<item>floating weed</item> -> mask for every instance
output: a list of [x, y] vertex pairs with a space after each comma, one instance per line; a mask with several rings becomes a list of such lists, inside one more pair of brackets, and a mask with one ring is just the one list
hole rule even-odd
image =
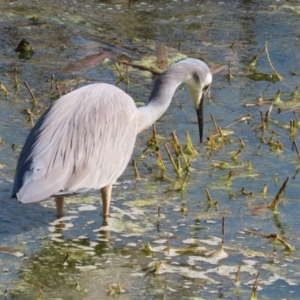
[[271, 135], [268, 142], [266, 143], [263, 139], [263, 142], [267, 144], [270, 148], [272, 150], [278, 151], [279, 152], [283, 150], [284, 148], [284, 146], [279, 140], [275, 141], [274, 140], [276, 133], [275, 131], [272, 131]]
[[33, 116], [34, 116], [32, 112], [29, 108], [26, 108], [23, 110], [24, 114], [28, 117], [27, 121], [28, 120], [27, 122], [30, 122], [31, 126], [32, 129], [34, 126]]
[[179, 142], [175, 131], [173, 131], [172, 134], [172, 144], [175, 152], [178, 157], [181, 154], [184, 160], [186, 167], [189, 168], [190, 166], [189, 160], [186, 157]]
[[206, 189], [205, 192], [205, 194], [209, 204], [212, 205], [213, 205], [213, 202], [208, 189]]
[[188, 210], [185, 204], [182, 204], [181, 209], [180, 207], [180, 212], [184, 215], [186, 215], [188, 211]]
[[268, 62], [274, 73], [273, 75], [274, 79], [279, 80], [277, 81], [282, 81], [283, 79], [283, 77], [277, 72], [272, 63], [270, 57], [268, 50], [267, 42], [265, 42], [265, 50]]
[[171, 183], [174, 181], [172, 180], [164, 174], [162, 173], [163, 174], [159, 174], [155, 176], [155, 180], [165, 181]]
[[298, 86], [296, 86], [294, 90], [291, 94], [291, 95], [294, 100], [298, 100], [297, 99], [299, 96]]
[[231, 168], [231, 165], [229, 163], [225, 162], [217, 162], [215, 163], [211, 163], [211, 166], [214, 168], [220, 169], [221, 170], [225, 170]]
[[240, 144], [241, 142], [241, 147], [244, 148], [245, 146], [245, 144], [242, 138], [239, 138]]
[[176, 135], [176, 133], [174, 130], [171, 134], [172, 138], [172, 143], [171, 143], [173, 147], [174, 151], [177, 156], [181, 154], [180, 148], [181, 148], [180, 144]]
[[189, 155], [193, 156], [198, 154], [197, 150], [194, 147], [190, 136], [187, 130], [186, 132], [186, 144], [185, 153], [187, 153]]
[[296, 141], [293, 141], [293, 145], [292, 150], [295, 149], [297, 154], [298, 160], [298, 164], [300, 164], [300, 156], [299, 149], [297, 145]]
[[19, 92], [20, 86], [20, 81], [18, 77], [17, 70], [16, 66], [14, 69], [14, 80], [15, 94]]
[[236, 151], [232, 157], [233, 160], [237, 160], [241, 153], [242, 153], [242, 149], [238, 149], [238, 151]]
[[220, 249], [216, 250], [206, 253], [206, 257], [208, 257], [212, 259], [211, 261], [212, 263], [215, 259], [217, 261], [222, 259], [228, 257], [228, 254], [224, 251], [225, 237], [225, 218], [223, 215], [222, 220], [222, 237], [221, 242]]
[[[160, 75], [165, 70], [166, 64], [161, 64], [159, 65], [157, 61], [157, 57], [156, 57], [148, 55], [142, 57], [142, 60], [134, 61], [130, 61], [126, 59], [119, 59], [118, 61], [123, 64], [126, 65], [145, 71], [149, 72], [155, 75]], [[175, 59], [177, 59], [176, 58], [172, 58], [172, 60]], [[180, 58], [178, 57], [177, 57], [178, 60]], [[183, 58], [182, 55], [181, 58]]]
[[219, 128], [216, 123], [214, 116], [211, 114], [210, 117], [211, 115], [211, 119], [215, 128], [215, 131], [219, 134], [220, 134], [219, 129]]
[[257, 294], [258, 280], [259, 272], [256, 277], [256, 279], [252, 288], [250, 299], [251, 300], [256, 300], [258, 299], [257, 296]]
[[35, 107], [37, 103], [37, 100], [34, 95], [31, 89], [26, 81], [24, 81], [24, 84], [25, 86], [29, 92], [31, 96], [33, 101], [32, 103], [33, 107]]
[[209, 129], [209, 134], [210, 132], [209, 136], [208, 145], [212, 150], [216, 150], [216, 145], [214, 137], [211, 133]]
[[166, 151], [171, 162], [175, 171], [180, 178], [181, 176], [181, 170], [177, 168], [177, 166], [170, 152], [166, 143], [164, 143], [164, 148], [165, 146]]
[[183, 278], [198, 279], [196, 278], [203, 280], [204, 282], [208, 282], [212, 284], [216, 284], [218, 282], [213, 279], [208, 277], [204, 271], [194, 270], [189, 266], [177, 266], [164, 262], [159, 262], [155, 261], [148, 264], [148, 272], [150, 272], [161, 275], [164, 274], [174, 274], [179, 275], [185, 277]]
[[41, 289], [36, 300], [42, 300], [42, 291]]
[[270, 253], [260, 252], [262, 251], [257, 251], [250, 249], [246, 249], [245, 254], [247, 255], [245, 256], [252, 257], [258, 257], [269, 258], [273, 257]]
[[51, 95], [55, 89], [56, 84], [55, 77], [56, 76], [52, 75], [50, 81], [50, 89], [49, 94]]
[[228, 128], [236, 124], [241, 123], [249, 123], [249, 122], [251, 119], [251, 114], [247, 114], [246, 116], [241, 116], [243, 117], [238, 118], [232, 123], [226, 126], [226, 128]]
[[135, 207], [141, 207], [152, 206], [156, 206], [159, 202], [159, 200], [157, 199], [150, 198], [148, 199], [139, 199], [131, 201], [130, 204], [134, 206]]
[[253, 192], [247, 192], [245, 188], [243, 186], [242, 189], [235, 193], [230, 193], [229, 196], [230, 198], [234, 198], [242, 196], [252, 196], [253, 194]]
[[4, 94], [6, 97], [7, 97], [9, 93], [7, 88], [6, 87], [3, 83], [4, 82], [0, 81], [0, 89]]
[[16, 257], [20, 257], [24, 256], [24, 255], [19, 248], [12, 247], [6, 246], [0, 246], [0, 252], [3, 253], [4, 253], [16, 256]]
[[176, 248], [175, 251], [180, 255], [188, 255], [195, 254], [204, 255], [208, 252], [207, 248], [203, 247], [189, 246], [191, 247], [185, 248]]
[[153, 252], [153, 250], [149, 241], [147, 244], [140, 243], [141, 248], [141, 252], [142, 251], [148, 255], [152, 254]]
[[232, 75], [231, 65], [231, 61], [229, 61], [228, 71], [227, 78], [229, 82], [235, 77]]
[[[268, 51], [267, 42], [266, 42], [264, 48], [258, 52], [258, 54], [254, 57], [249, 66], [248, 72], [249, 71], [255, 72], [251, 74], [247, 74], [246, 76], [253, 80], [260, 81], [262, 80], [274, 82], [281, 81], [283, 80], [283, 78], [276, 70], [273, 65]], [[255, 67], [256, 69], [256, 64], [258, 60], [258, 59], [263, 53], [264, 52], [265, 52], [267, 59], [268, 62], [273, 72], [273, 74], [268, 74], [256, 72]]]
[[287, 178], [282, 185], [273, 201], [269, 205], [270, 208], [273, 209], [277, 208], [279, 201], [280, 196], [285, 192], [286, 186], [289, 179], [289, 177], [287, 177]]
[[241, 265], [239, 265], [237, 271], [235, 275], [235, 281], [236, 283], [239, 282], [239, 276], [241, 269]]
[[8, 289], [5, 289], [3, 293], [1, 295], [6, 298], [7, 295], [8, 297]]
[[5, 144], [5, 142], [0, 135], [0, 144]]
[[[276, 213], [278, 212], [276, 211], [278, 206], [280, 197], [285, 191], [287, 183], [289, 179], [289, 177], [287, 177], [287, 178], [282, 185], [274, 199], [271, 203], [264, 204], [258, 205], [254, 208], [251, 211], [253, 215], [259, 215], [263, 214], [266, 210], [268, 208], [272, 209], [273, 212]], [[276, 173], [275, 176], [275, 180], [277, 183], [278, 179]], [[265, 189], [266, 189], [265, 185], [264, 188]]]
[[253, 58], [249, 65], [249, 67], [247, 72], [247, 74], [249, 70], [251, 71], [255, 71], [257, 62], [260, 56], [264, 53], [265, 49], [263, 47]]
[[19, 58], [24, 59], [24, 58], [28, 59], [34, 54], [34, 50], [30, 44], [26, 39], [22, 39], [19, 43], [16, 49], [15, 50], [17, 53]]
[[242, 187], [241, 191], [241, 195], [246, 196], [252, 196], [253, 194], [253, 192], [247, 192], [245, 188], [246, 187]]
[[148, 268], [145, 268], [146, 271], [155, 273], [159, 273], [160, 270], [163, 265], [164, 264], [160, 261], [153, 261], [155, 262], [150, 262], [147, 267]]
[[228, 257], [228, 255], [224, 250], [222, 246], [220, 249], [209, 252], [206, 254], [208, 259], [204, 260], [205, 261], [211, 263], [216, 263], [220, 260]]
[[213, 202], [213, 200], [208, 189], [205, 190], [205, 195], [207, 199], [208, 203], [209, 206], [213, 206], [216, 207], [218, 205], [219, 201], [220, 200], [214, 200]]
[[187, 171], [184, 178], [180, 189], [181, 193], [185, 193], [186, 191], [187, 180], [188, 178], [189, 172]]
[[183, 169], [181, 167], [180, 158], [178, 157], [176, 157], [175, 160], [177, 167], [178, 171], [179, 170]]
[[63, 266], [67, 266], [68, 265], [67, 261], [69, 257], [69, 253], [67, 253], [61, 264]]
[[273, 108], [273, 104], [272, 104], [266, 113], [265, 122], [266, 122], [270, 121], [272, 109]]
[[231, 132], [232, 134], [232, 130], [223, 130], [221, 131], [220, 127], [217, 127], [218, 131], [218, 133], [213, 135], [209, 128], [208, 131], [209, 131], [208, 144], [207, 142], [208, 147], [212, 149], [213, 150], [219, 150], [225, 146], [228, 142], [228, 136]]
[[211, 115], [211, 119], [215, 128], [216, 134], [217, 135], [212, 136], [215, 138], [220, 137], [222, 138], [227, 137], [227, 133], [223, 132], [219, 126], [217, 124], [213, 115], [211, 113], [210, 117]]
[[113, 284], [107, 283], [109, 290], [108, 289], [107, 294], [109, 297], [113, 297], [115, 298], [123, 293], [125, 293], [126, 292], [123, 286], [122, 286], [118, 283], [111, 283]]
[[268, 192], [268, 185], [266, 184], [264, 184], [262, 191], [263, 195], [266, 196]]
[[85, 288], [81, 288], [78, 282], [76, 282], [74, 286], [74, 289], [79, 292], [87, 293], [87, 289]]
[[261, 122], [261, 126], [260, 127], [263, 132], [266, 127], [265, 119], [263, 118], [263, 114], [261, 110], [260, 112]]
[[273, 100], [273, 101], [276, 106], [280, 106], [284, 103], [283, 102], [281, 99], [281, 90], [279, 89], [276, 95]]
[[296, 124], [296, 126], [298, 126], [299, 128], [300, 124], [300, 121], [298, 117], [296, 112], [295, 111], [293, 112]]
[[231, 184], [230, 183], [232, 179], [234, 174], [235, 174], [234, 170], [230, 170], [227, 177], [226, 176], [227, 184]]
[[[129, 83], [129, 80], [128, 76], [124, 76], [121, 71], [119, 67], [119, 63], [115, 63], [114, 65], [116, 70], [117, 71], [119, 75], [119, 79], [118, 83], [122, 81], [126, 81], [124, 82]], [[127, 66], [126, 64], [126, 69], [128, 70], [128, 64]], [[128, 71], [126, 73], [128, 74]]]
[[253, 235], [259, 236], [266, 239], [272, 239], [275, 243], [277, 242], [284, 245], [285, 247], [285, 251], [287, 251], [291, 252], [296, 251], [296, 249], [288, 243], [282, 238], [277, 234], [275, 233], [269, 234], [265, 234], [257, 232], [250, 231], [245, 229], [244, 232], [248, 234]]
[[157, 163], [158, 167], [164, 171], [168, 170], [166, 168], [160, 152], [161, 151], [155, 151], [155, 155], [157, 156]]
[[296, 124], [295, 120], [290, 120], [290, 128], [289, 132], [291, 139], [294, 139], [296, 137], [297, 133], [297, 128], [295, 124]]
[[281, 90], [279, 89], [275, 96], [273, 98], [269, 99], [264, 99], [261, 97], [254, 103], [248, 103], [243, 106], [248, 107], [249, 107], [257, 105], [258, 106], [262, 106], [268, 104], [275, 105], [278, 109], [278, 113], [286, 113], [297, 110], [300, 108], [300, 101], [296, 99], [288, 99], [282, 100], [281, 97]]
[[236, 41], [232, 42], [232, 44], [228, 47], [234, 52], [235, 52], [234, 49], [235, 46], [237, 42]]
[[250, 74], [246, 76], [255, 81], [267, 81], [274, 82], [278, 81], [278, 80], [277, 76], [273, 74], [259, 73], [252, 73], [254, 74]]
[[247, 169], [250, 171], [254, 170], [253, 169], [250, 159], [249, 161], [248, 159], [247, 164]]
[[152, 129], [152, 136], [149, 141], [146, 142], [146, 147], [138, 157], [138, 160], [144, 156], [144, 155], [149, 149], [153, 152], [158, 152], [160, 150], [158, 142], [157, 135], [155, 127], [155, 124], [153, 124]]

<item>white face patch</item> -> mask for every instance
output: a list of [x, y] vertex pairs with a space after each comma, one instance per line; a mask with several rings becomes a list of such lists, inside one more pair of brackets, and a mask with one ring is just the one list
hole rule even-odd
[[212, 81], [212, 76], [208, 68], [207, 67], [207, 72], [201, 72], [196, 70], [189, 79], [185, 81], [190, 91], [194, 104], [196, 108], [198, 107], [204, 93], [204, 95], [205, 95], [209, 89], [209, 87]]
[[195, 81], [193, 77], [192, 78], [186, 81], [185, 83], [186, 83], [188, 87], [193, 101], [196, 108], [198, 107], [202, 97], [203, 89], [204, 86], [198, 82]]

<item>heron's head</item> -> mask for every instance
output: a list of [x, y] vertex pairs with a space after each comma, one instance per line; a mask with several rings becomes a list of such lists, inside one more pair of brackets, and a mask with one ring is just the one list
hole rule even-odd
[[189, 89], [197, 113], [199, 129], [200, 139], [200, 143], [202, 142], [203, 134], [203, 107], [204, 97], [209, 90], [212, 80], [212, 75], [208, 67], [204, 62], [197, 59], [186, 59], [185, 61], [188, 65], [188, 70], [190, 74], [189, 79], [185, 81]]

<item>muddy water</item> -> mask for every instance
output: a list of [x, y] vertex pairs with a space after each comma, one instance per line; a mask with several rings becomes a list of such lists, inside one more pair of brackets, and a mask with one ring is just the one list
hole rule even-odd
[[[1, 206], [0, 223], [0, 294], [6, 292], [6, 299], [34, 299], [41, 295], [42, 299], [107, 299], [115, 297], [128, 299], [248, 299], [258, 273], [257, 296], [266, 299], [299, 298], [299, 251], [287, 251], [282, 243], [260, 235], [247, 235], [244, 229], [266, 235], [276, 233], [294, 248], [299, 249], [299, 185], [297, 153], [292, 148], [292, 140], [298, 141], [298, 118], [292, 113], [300, 107], [295, 90], [299, 80], [299, 21], [300, 7], [296, 2], [270, 1], [143, 1], [24, 1], [0, 1], [0, 79], [8, 93], [2, 88], [0, 92], [0, 198]], [[181, 190], [184, 175], [178, 180], [162, 144], [160, 149], [168, 171], [162, 172], [150, 150], [137, 164], [142, 179], [137, 182], [130, 164], [114, 189], [111, 217], [108, 228], [101, 228], [99, 197], [97, 193], [67, 198], [65, 219], [55, 222], [54, 204], [52, 199], [36, 204], [22, 205], [10, 198], [11, 188], [18, 154], [30, 129], [30, 119], [23, 109], [31, 109], [34, 121], [57, 97], [57, 90], [50, 97], [51, 75], [55, 76], [59, 91], [63, 93], [80, 86], [99, 81], [117, 84], [140, 103], [147, 100], [154, 78], [151, 72], [133, 67], [120, 66], [121, 73], [129, 75], [129, 83], [122, 81], [114, 65], [115, 61], [127, 60], [134, 64], [142, 64], [148, 68], [155, 66], [155, 49], [158, 44], [167, 44], [170, 63], [185, 57], [195, 57], [205, 60], [211, 68], [221, 64], [227, 65], [222, 71], [215, 75], [210, 98], [205, 101], [205, 137], [216, 133], [210, 113], [228, 138], [215, 138], [215, 144], [206, 142], [199, 147], [195, 112], [184, 87], [179, 89], [169, 109], [156, 125], [160, 141], [170, 141], [170, 134], [175, 129], [182, 145], [186, 145], [185, 132], [189, 132], [200, 154], [190, 157], [192, 170], [186, 183], [185, 191]], [[260, 54], [254, 69], [248, 68], [251, 62], [264, 46], [266, 41], [273, 67], [283, 77], [282, 81], [270, 82], [269, 77], [274, 73], [265, 52]], [[14, 51], [23, 37], [29, 41], [34, 50], [33, 56], [21, 57]], [[142, 152], [151, 136], [151, 129], [139, 135], [133, 156], [135, 160]], [[288, 176], [286, 192], [281, 195], [277, 211], [268, 208]], [[261, 114], [265, 117], [273, 102], [272, 118], [262, 126]], [[222, 223], [225, 216], [225, 245], [221, 251]], [[29, 85], [38, 103], [35, 107], [24, 81]], [[295, 135], [290, 132], [290, 122], [295, 119]], [[205, 195], [207, 188], [213, 200], [210, 204]], [[21, 84], [15, 86], [14, 68]], [[282, 103], [274, 100], [279, 90]], [[247, 122], [240, 121], [249, 114], [252, 118]], [[262, 193], [264, 184], [268, 185], [268, 193]], [[231, 61], [231, 79], [227, 68]], [[108, 59], [102, 60], [103, 53], [108, 54]], [[162, 175], [171, 180], [161, 180]], [[228, 180], [230, 171], [235, 171]]]

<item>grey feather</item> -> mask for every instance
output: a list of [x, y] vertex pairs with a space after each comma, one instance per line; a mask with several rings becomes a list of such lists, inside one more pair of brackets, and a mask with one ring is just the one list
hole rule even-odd
[[39, 120], [27, 138], [19, 159], [15, 180], [13, 192], [21, 202], [34, 202], [39, 201], [57, 193], [75, 193], [83, 189], [91, 189], [100, 188], [110, 183], [114, 183], [124, 170], [127, 165], [132, 153], [136, 136], [137, 126], [137, 112], [134, 102], [131, 97], [118, 88], [107, 84], [95, 84], [84, 87], [62, 97], [51, 106]]

